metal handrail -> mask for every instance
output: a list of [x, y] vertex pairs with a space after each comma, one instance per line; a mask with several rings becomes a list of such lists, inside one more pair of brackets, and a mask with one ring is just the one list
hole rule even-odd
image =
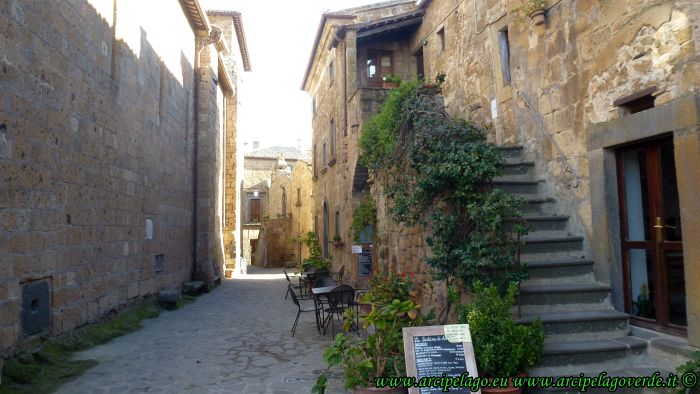
[[539, 116], [537, 117], [541, 125], [540, 131], [542, 135], [552, 143], [556, 150], [562, 163], [562, 170], [573, 175], [575, 179], [575, 182], [572, 188], [578, 188], [580, 184], [580, 178], [576, 171], [569, 163], [568, 159], [561, 149], [559, 145], [547, 131], [544, 119], [539, 112], [534, 109], [527, 98], [523, 92], [518, 90], [517, 93], [523, 100], [528, 108], [534, 113]]

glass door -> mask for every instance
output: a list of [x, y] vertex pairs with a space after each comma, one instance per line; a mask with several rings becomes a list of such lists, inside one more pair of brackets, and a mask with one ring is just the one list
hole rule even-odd
[[632, 323], [673, 333], [683, 333], [687, 324], [686, 319], [685, 289], [680, 214], [672, 138], [665, 138], [618, 149], [617, 154], [618, 179], [621, 220], [622, 248], [626, 311], [632, 316]]

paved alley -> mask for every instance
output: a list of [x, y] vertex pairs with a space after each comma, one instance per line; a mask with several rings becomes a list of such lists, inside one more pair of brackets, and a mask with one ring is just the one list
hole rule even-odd
[[[316, 333], [313, 313], [302, 314], [295, 337], [291, 337], [290, 329], [296, 314], [296, 308], [290, 299], [284, 300], [286, 281], [280, 269], [249, 269], [248, 275], [242, 278], [225, 281], [211, 293], [203, 295], [194, 303], [175, 311], [164, 311], [158, 318], [145, 320], [141, 330], [81, 353], [76, 357], [97, 360], [99, 364], [75, 380], [63, 385], [58, 393], [181, 393], [247, 393], [308, 394], [320, 369], [325, 367], [322, 357], [323, 349], [332, 341], [330, 332], [324, 339]], [[326, 391], [334, 393], [345, 392], [337, 388]]]

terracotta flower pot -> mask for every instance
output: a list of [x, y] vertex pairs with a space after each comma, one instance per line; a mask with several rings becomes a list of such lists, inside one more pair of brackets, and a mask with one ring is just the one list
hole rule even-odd
[[535, 26], [540, 26], [544, 24], [545, 22], [545, 10], [541, 8], [535, 10], [530, 13], [530, 17], [532, 22]]
[[397, 88], [399, 87], [399, 83], [395, 82], [393, 82], [383, 81], [382, 86], [385, 89], [392, 89]]
[[406, 388], [381, 388], [370, 387], [366, 388], [356, 388], [353, 390], [353, 394], [405, 394], [408, 392]]

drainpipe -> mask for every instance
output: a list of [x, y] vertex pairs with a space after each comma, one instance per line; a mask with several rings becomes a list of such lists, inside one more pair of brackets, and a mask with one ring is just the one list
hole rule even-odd
[[200, 93], [201, 75], [203, 71], [201, 65], [201, 53], [208, 45], [218, 43], [221, 39], [222, 32], [219, 28], [212, 26], [208, 36], [196, 41], [196, 47], [194, 63], [194, 132], [193, 146], [194, 148], [193, 163], [193, 193], [192, 228], [192, 261], [191, 280], [197, 280], [197, 263], [198, 259], [197, 244], [198, 228], [197, 230], [198, 180], [198, 137], [200, 133], [199, 115], [200, 105]]

